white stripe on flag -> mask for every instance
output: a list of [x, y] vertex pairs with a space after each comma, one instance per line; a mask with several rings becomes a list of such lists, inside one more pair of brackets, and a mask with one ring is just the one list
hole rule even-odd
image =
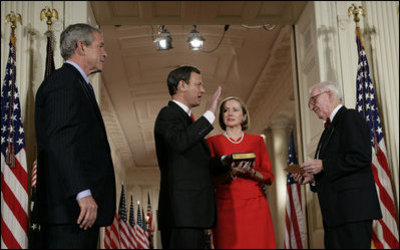
[[[14, 215], [12, 211], [8, 206], [6, 202], [3, 201], [3, 193], [1, 193], [1, 202], [2, 206], [1, 207], [2, 217], [5, 223], [9, 229], [12, 233], [13, 236], [18, 243], [22, 248], [27, 248], [28, 244], [27, 245], [28, 241], [27, 235], [25, 231], [21, 226], [19, 222]], [[2, 241], [2, 245], [1, 248], [6, 248], [5, 243], [4, 246]]]

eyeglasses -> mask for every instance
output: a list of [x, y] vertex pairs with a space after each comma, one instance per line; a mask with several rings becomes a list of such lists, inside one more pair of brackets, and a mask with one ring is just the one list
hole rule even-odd
[[317, 100], [320, 95], [327, 92], [328, 91], [323, 91], [309, 98], [308, 106], [311, 110], [311, 105], [315, 105], [315, 104]]

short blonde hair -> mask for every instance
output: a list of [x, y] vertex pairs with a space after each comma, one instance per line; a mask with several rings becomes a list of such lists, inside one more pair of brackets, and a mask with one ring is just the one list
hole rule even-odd
[[246, 106], [242, 100], [237, 97], [232, 96], [226, 98], [221, 102], [219, 110], [219, 123], [220, 127], [224, 130], [226, 130], [226, 126], [223, 119], [224, 110], [224, 106], [227, 101], [232, 100], [239, 102], [240, 106], [241, 106], [243, 115], [245, 115], [245, 119], [243, 120], [241, 124], [242, 130], [243, 131], [247, 130], [250, 124], [250, 119], [247, 107]]

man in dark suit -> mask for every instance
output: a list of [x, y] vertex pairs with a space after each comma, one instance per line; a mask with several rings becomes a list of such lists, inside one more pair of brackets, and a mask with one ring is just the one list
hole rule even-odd
[[300, 167], [306, 172], [303, 176], [294, 175], [298, 182], [304, 184], [310, 182], [311, 190], [318, 193], [325, 234], [324, 238], [325, 248], [371, 248], [372, 221], [382, 217], [371, 166], [372, 159], [370, 138], [368, 126], [363, 117], [355, 109], [348, 109], [341, 104], [341, 96], [336, 85], [330, 82], [322, 82], [311, 87], [309, 98], [309, 108], [321, 119], [325, 120], [325, 129], [320, 139], [314, 160], [305, 161]]
[[99, 226], [111, 225], [115, 212], [115, 179], [109, 144], [101, 114], [92, 88], [88, 80], [88, 76], [96, 72], [100, 72], [107, 54], [104, 48], [102, 32], [98, 29], [86, 24], [75, 24], [68, 27], [62, 32], [60, 42], [61, 54], [66, 61], [63, 66], [44, 80], [36, 94], [35, 113], [35, 123], [38, 148], [38, 201], [45, 248], [97, 248]]
[[225, 171], [221, 164], [219, 159], [211, 159], [209, 148], [204, 138], [213, 128], [212, 124], [215, 119], [215, 115], [218, 99], [221, 93], [221, 87], [217, 89], [212, 98], [209, 109], [198, 119], [194, 122], [191, 118], [191, 109], [199, 105], [205, 90], [200, 72], [197, 68], [189, 66], [182, 66], [170, 72], [167, 80], [169, 92], [172, 98], [166, 107], [162, 108], [157, 117], [154, 130], [156, 150], [161, 176], [158, 216], [158, 221], [161, 234], [163, 249], [204, 249], [206, 242], [205, 229], [213, 227], [215, 223], [216, 211], [215, 195], [212, 180], [212, 172]]

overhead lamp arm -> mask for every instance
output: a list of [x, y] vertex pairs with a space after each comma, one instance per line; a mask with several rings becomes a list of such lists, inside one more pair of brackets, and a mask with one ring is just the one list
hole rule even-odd
[[226, 31], [229, 29], [230, 25], [228, 24], [227, 23], [224, 27], [224, 31], [218, 44], [215, 48], [209, 51], [206, 51], [202, 50], [202, 52], [209, 53], [211, 53], [218, 49], [222, 42], [224, 38]]

